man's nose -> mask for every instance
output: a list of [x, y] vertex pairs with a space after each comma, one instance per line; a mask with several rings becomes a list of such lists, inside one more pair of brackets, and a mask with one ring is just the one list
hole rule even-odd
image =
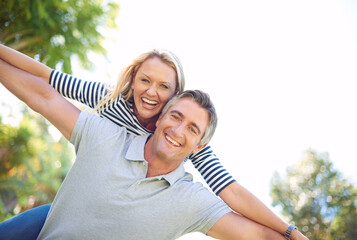
[[174, 127], [173, 131], [174, 130], [175, 137], [182, 137], [184, 134], [184, 124], [182, 123], [179, 124], [178, 123], [176, 127]]

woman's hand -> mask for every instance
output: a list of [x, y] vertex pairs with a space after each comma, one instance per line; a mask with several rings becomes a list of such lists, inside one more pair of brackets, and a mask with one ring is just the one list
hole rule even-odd
[[298, 229], [296, 229], [292, 231], [291, 236], [291, 240], [308, 240], [308, 238], [303, 235]]

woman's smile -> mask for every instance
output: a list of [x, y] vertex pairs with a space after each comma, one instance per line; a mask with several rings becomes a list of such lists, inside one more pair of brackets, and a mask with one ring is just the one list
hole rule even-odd
[[147, 123], [155, 123], [164, 106], [174, 95], [176, 91], [176, 73], [174, 69], [157, 57], [149, 59], [142, 63], [135, 76], [131, 86], [133, 90], [134, 107], [134, 111], [137, 118], [142, 125], [147, 128]]

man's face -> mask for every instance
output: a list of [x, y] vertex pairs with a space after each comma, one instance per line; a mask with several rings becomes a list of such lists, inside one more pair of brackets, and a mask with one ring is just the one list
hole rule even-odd
[[189, 98], [184, 98], [179, 100], [169, 109], [165, 115], [160, 117], [156, 124], [157, 127], [153, 136], [153, 154], [162, 160], [170, 162], [175, 162], [180, 163], [192, 152], [196, 152], [205, 146], [198, 145], [204, 134], [209, 123], [209, 116], [207, 111], [201, 107], [195, 102]]

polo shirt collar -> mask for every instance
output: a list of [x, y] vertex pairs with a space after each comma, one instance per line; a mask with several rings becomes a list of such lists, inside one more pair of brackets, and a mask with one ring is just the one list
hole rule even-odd
[[[149, 135], [145, 136], [138, 136], [134, 137], [132, 142], [129, 145], [129, 146], [128, 150], [125, 156], [126, 159], [132, 161], [137, 161], [146, 162], [145, 158], [144, 157], [144, 149], [146, 142], [148, 139]], [[184, 162], [182, 162], [176, 169], [167, 174], [156, 176], [156, 178], [160, 179], [164, 178], [171, 185], [172, 185], [178, 180], [184, 176], [185, 174]]]
[[145, 135], [147, 136], [134, 136], [132, 141], [129, 143], [129, 147], [127, 152], [125, 156], [126, 159], [133, 161], [146, 161], [144, 157], [144, 150], [145, 144], [149, 136], [150, 135]]
[[177, 181], [184, 176], [186, 172], [185, 173], [184, 162], [182, 162], [176, 169], [165, 175], [161, 175], [161, 177], [162, 177], [172, 185]]

